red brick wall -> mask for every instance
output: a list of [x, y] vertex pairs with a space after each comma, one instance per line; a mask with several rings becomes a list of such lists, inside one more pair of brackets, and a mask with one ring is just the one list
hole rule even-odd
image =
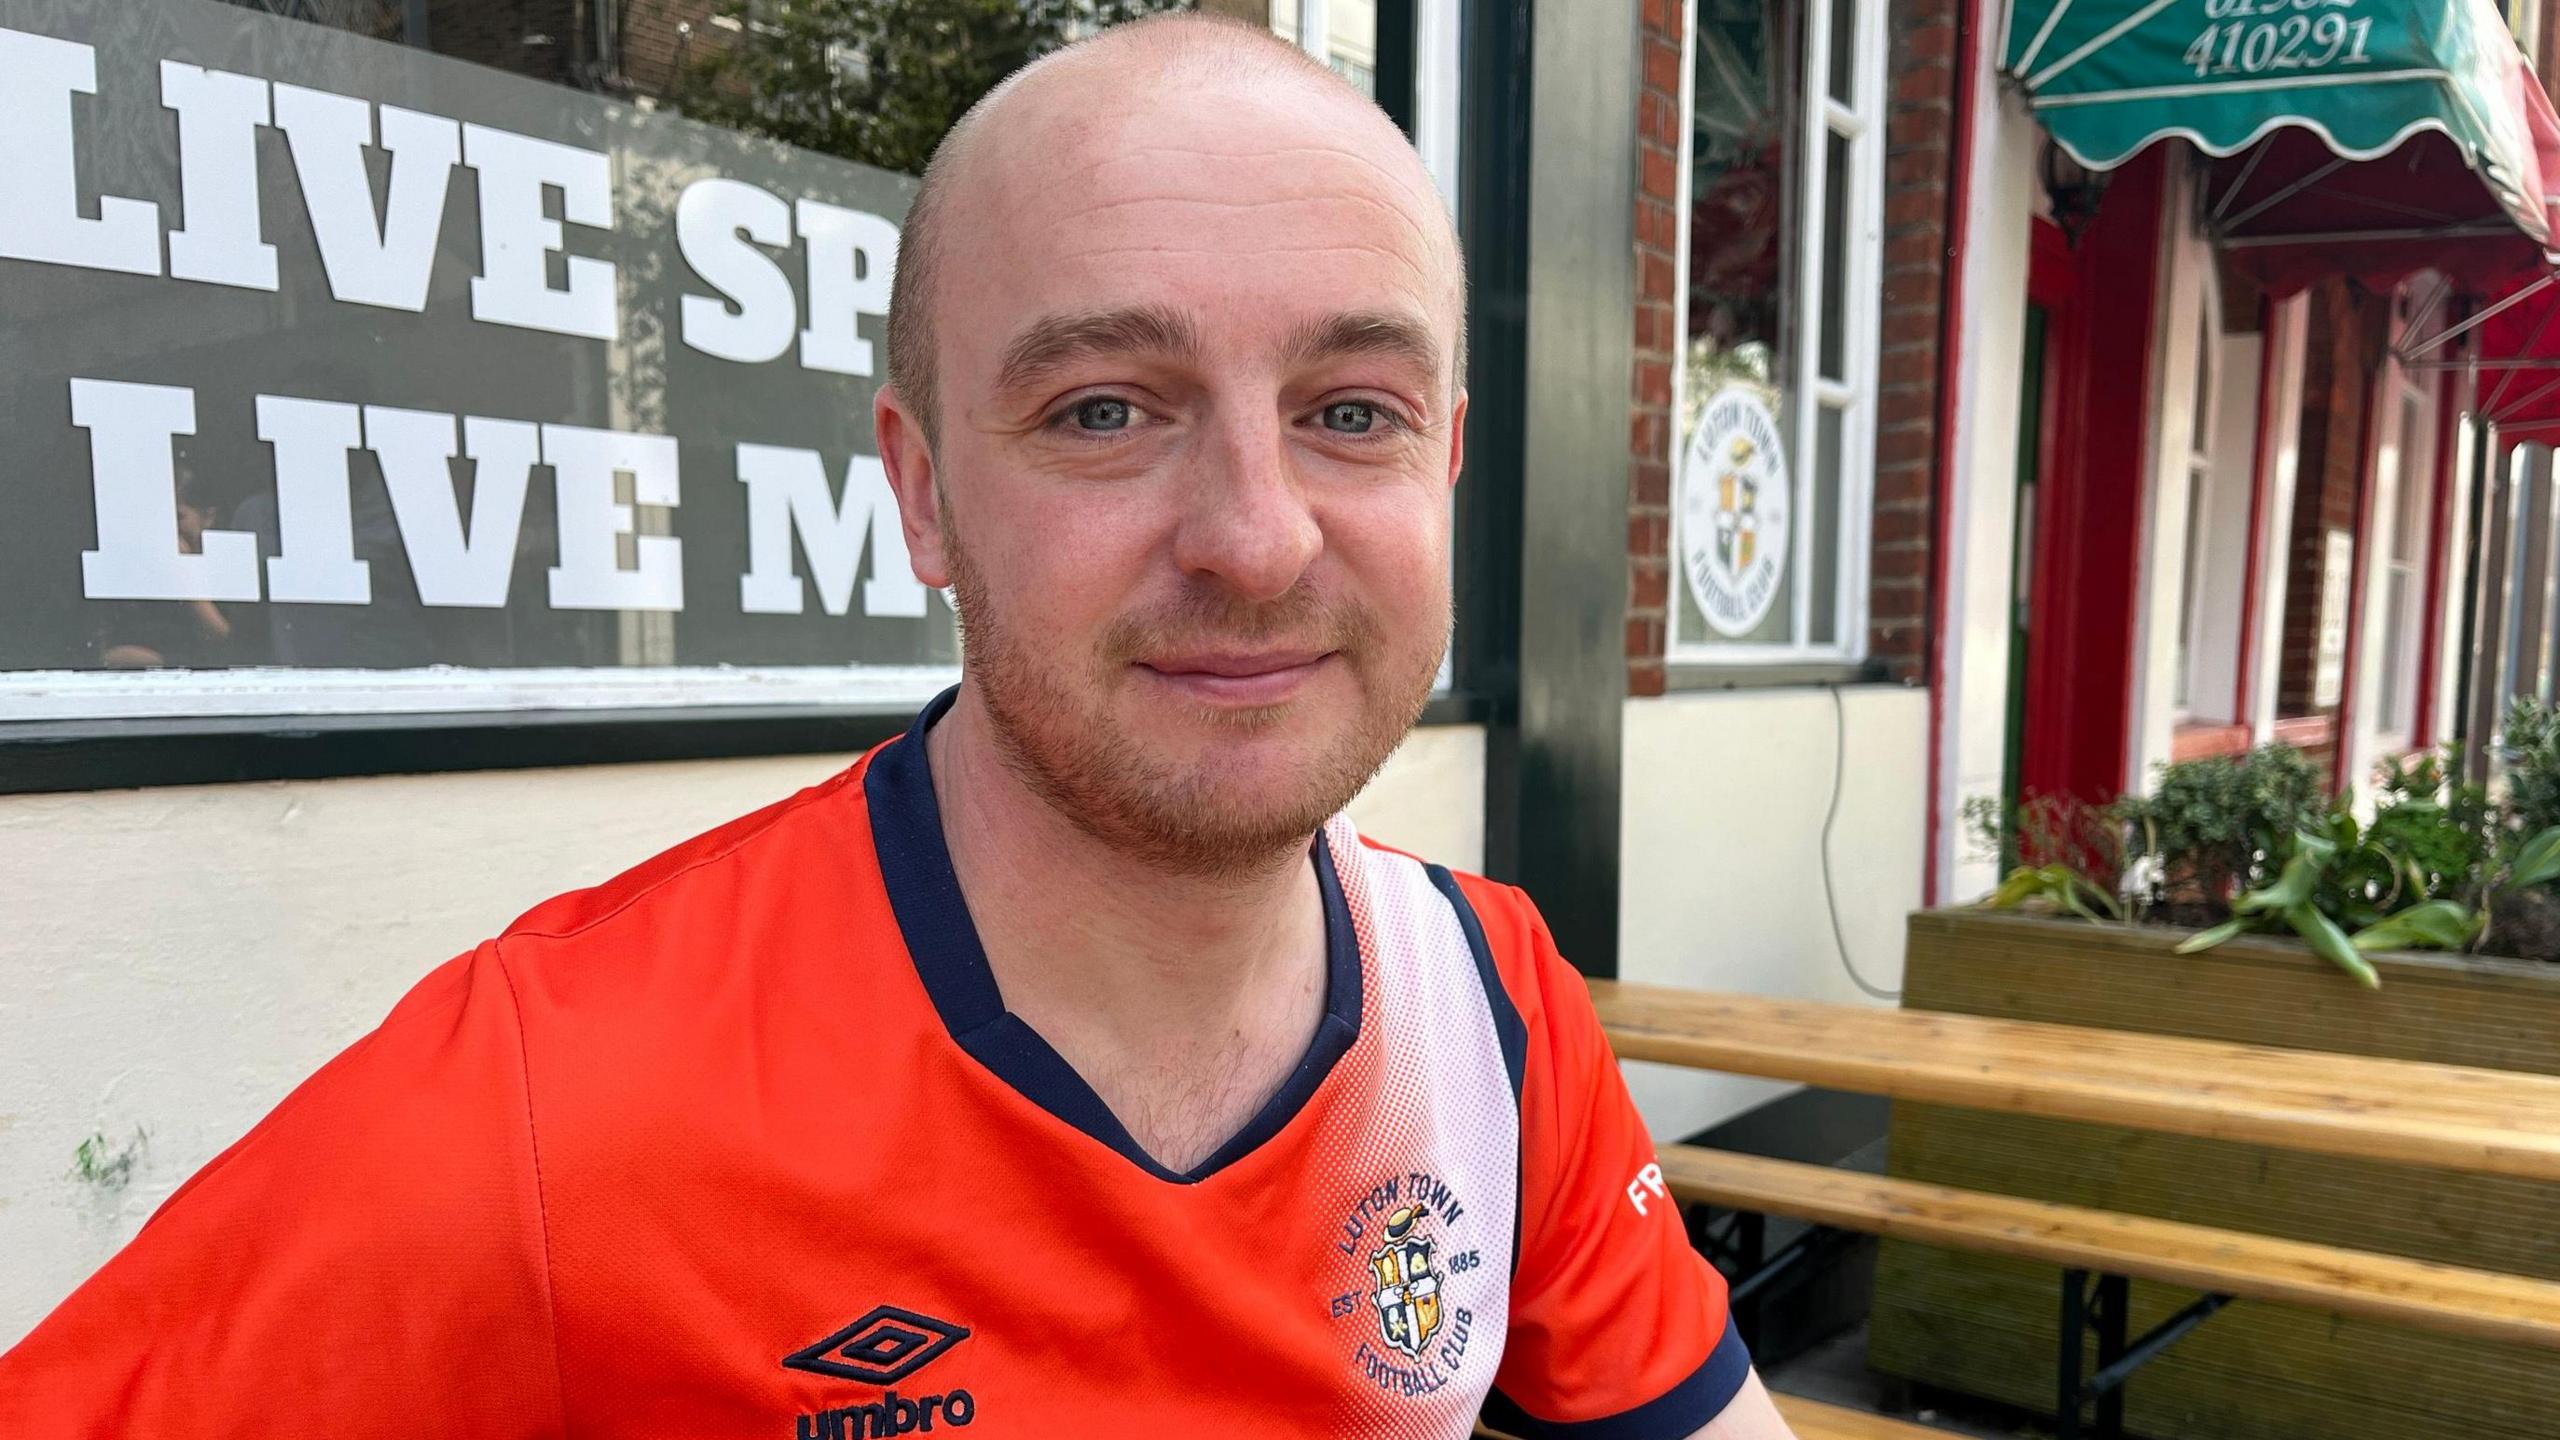
[[1946, 281], [1953, 152], [1956, 31], [1960, 0], [1893, 0], [1889, 18], [1888, 97], [1869, 642], [1869, 655], [1889, 679], [1915, 684], [1927, 680], [1932, 567], [1938, 487], [1936, 470], [1941, 374], [1943, 302]]
[[1637, 274], [1630, 467], [1629, 546], [1630, 589], [1626, 639], [1630, 695], [1658, 695], [1663, 692], [1669, 570], [1668, 562], [1671, 376], [1678, 352], [1676, 275], [1678, 170], [1682, 120], [1680, 101], [1683, 7], [1674, 0], [1644, 0], [1641, 28], [1642, 75], [1637, 116], [1639, 160], [1635, 221]]
[[[711, 23], [711, 17], [722, 8], [718, 0], [667, 0], [658, 4], [630, 6], [624, 13], [620, 67], [623, 79], [634, 92], [663, 99], [682, 92], [686, 83], [700, 83], [685, 74], [734, 41], [731, 32]], [[690, 25], [690, 34], [678, 27]]]
[[[2345, 278], [2331, 278], [2315, 286], [2309, 296], [2304, 383], [2296, 486], [2286, 556], [2285, 610], [2279, 667], [2278, 717], [2334, 715], [2338, 708], [2313, 705], [2317, 658], [2317, 628], [2328, 533], [2356, 530], [2365, 454], [2364, 433], [2376, 360], [2385, 346], [2389, 300], [2365, 292]], [[2327, 746], [2305, 746], [2323, 756]]]
[[[1883, 271], [1868, 653], [1888, 678], [1911, 683], [1925, 680], [1936, 495], [1935, 470], [1941, 315], [1946, 270], [1956, 18], [1961, 0], [1890, 0]], [[1670, 410], [1672, 366], [1677, 363], [1678, 297], [1675, 293], [1682, 7], [1674, 0], [1644, 0], [1638, 126], [1640, 162], [1635, 207], [1637, 278], [1631, 396], [1628, 659], [1631, 695], [1662, 694], [1671, 573], [1668, 555], [1670, 467], [1675, 438]]]

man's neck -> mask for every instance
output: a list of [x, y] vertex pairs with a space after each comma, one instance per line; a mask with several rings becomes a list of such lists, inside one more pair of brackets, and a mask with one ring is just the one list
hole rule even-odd
[[1092, 1085], [1144, 1149], [1170, 1169], [1188, 1170], [1248, 1121], [1293, 1069], [1321, 1019], [1325, 998], [1325, 920], [1314, 868], [1301, 858], [1285, 857], [1260, 873], [1214, 878], [1170, 876], [1127, 855], [1076, 826], [1002, 761], [988, 715], [966, 687], [926, 740], [946, 844], [1007, 1009], [1035, 1028]]

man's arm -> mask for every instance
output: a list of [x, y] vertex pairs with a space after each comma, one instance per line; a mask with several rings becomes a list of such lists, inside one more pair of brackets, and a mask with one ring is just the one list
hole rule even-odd
[[0, 1359], [0, 1436], [28, 1440], [188, 1434], [279, 1435], [321, 1427], [334, 1437], [407, 1437], [419, 1431], [512, 1440], [563, 1432], [545, 1239], [521, 1040], [511, 984], [493, 942], [430, 973], [377, 1029], [318, 1071], [243, 1138], [178, 1188], [131, 1243]]
[[1755, 1370], [1720, 1414], [1692, 1436], [1690, 1440], [1795, 1440], [1793, 1433], [1779, 1413]]
[[1631, 1099], [1582, 977], [1565, 962], [1535, 910], [1516, 889], [1461, 878], [1527, 1034], [1520, 1099], [1521, 1189], [1519, 1248], [1513, 1275], [1509, 1332], [1488, 1416], [1528, 1437], [1571, 1435], [1600, 1422], [1609, 1434], [1644, 1440], [1684, 1440], [1700, 1433], [1722, 1440], [1784, 1440], [1786, 1429], [1751, 1379], [1749, 1354], [1731, 1323], [1724, 1280], [1693, 1247], [1644, 1122]]

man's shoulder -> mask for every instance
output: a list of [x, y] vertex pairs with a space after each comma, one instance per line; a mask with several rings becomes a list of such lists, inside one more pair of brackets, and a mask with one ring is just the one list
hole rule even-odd
[[1579, 976], [1558, 952], [1551, 934], [1533, 899], [1521, 888], [1471, 872], [1436, 864], [1423, 857], [1363, 836], [1362, 843], [1368, 851], [1405, 858], [1428, 868], [1466, 918], [1481, 941], [1510, 1003], [1532, 1031], [1538, 1028], [1557, 985], [1568, 982], [1579, 988]]
[[680, 842], [595, 885], [554, 895], [525, 911], [498, 933], [497, 944], [510, 959], [626, 947], [654, 931], [706, 921], [725, 924], [738, 921], [745, 906], [791, 894], [795, 877], [806, 882], [813, 863], [841, 867], [858, 863], [847, 842], [867, 841], [867, 814], [861, 782], [868, 755], [826, 779]]

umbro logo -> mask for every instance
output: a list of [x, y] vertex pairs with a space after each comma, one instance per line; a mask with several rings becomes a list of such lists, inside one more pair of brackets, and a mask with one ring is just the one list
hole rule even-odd
[[828, 1336], [782, 1358], [783, 1367], [883, 1386], [907, 1377], [970, 1336], [969, 1328], [895, 1306], [880, 1305]]
[[[783, 1358], [783, 1367], [885, 1387], [921, 1369], [970, 1335], [967, 1327], [895, 1306], [881, 1305], [826, 1337]], [[909, 1398], [890, 1388], [875, 1400], [800, 1414], [795, 1423], [794, 1440], [860, 1440], [934, 1430], [937, 1420], [947, 1427], [967, 1427], [977, 1416], [977, 1401], [966, 1388]]]

